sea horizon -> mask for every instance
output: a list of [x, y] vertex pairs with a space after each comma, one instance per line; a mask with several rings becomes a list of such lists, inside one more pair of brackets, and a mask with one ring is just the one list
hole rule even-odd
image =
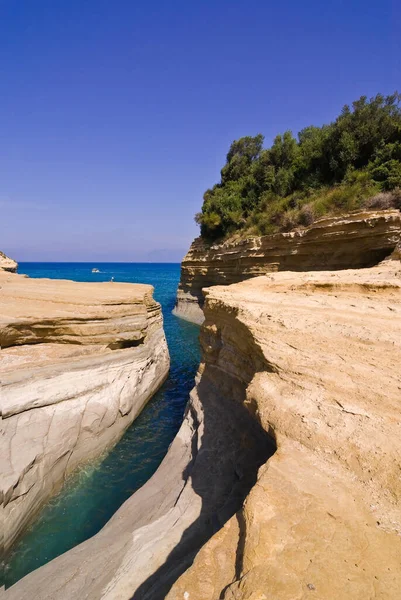
[[173, 265], [180, 265], [182, 261], [104, 261], [106, 260], [98, 261], [93, 260], [89, 261], [47, 261], [49, 260], [31, 261], [22, 260], [18, 261], [18, 265], [25, 264], [91, 264], [96, 262], [98, 264], [155, 264], [164, 265], [168, 264]]

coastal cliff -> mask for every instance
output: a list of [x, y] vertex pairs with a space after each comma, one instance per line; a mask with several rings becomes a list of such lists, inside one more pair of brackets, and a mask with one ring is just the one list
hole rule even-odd
[[16, 272], [18, 267], [18, 263], [4, 254], [4, 253], [0, 251], [0, 271], [15, 272]]
[[320, 219], [308, 228], [287, 233], [281, 233], [210, 245], [201, 238], [196, 239], [182, 262], [181, 275], [174, 314], [180, 317], [196, 323], [203, 323], [203, 296], [202, 289], [215, 285], [227, 285], [271, 272], [282, 271], [305, 271], [349, 269], [374, 266], [392, 252], [401, 236], [401, 212], [395, 210], [369, 211], [350, 213], [342, 216]]
[[3, 544], [6, 551], [10, 548], [48, 498], [60, 489], [65, 479], [78, 465], [98, 457], [118, 440], [166, 378], [169, 367], [169, 357], [164, 332], [160, 305], [152, 299], [152, 286], [111, 283], [79, 283], [68, 281], [28, 278], [0, 270], [0, 369], [2, 425], [2, 456]]
[[375, 598], [397, 600], [401, 586], [401, 506], [399, 424], [401, 377], [401, 266], [395, 252], [392, 258], [371, 269], [301, 273], [273, 273], [234, 285], [209, 288], [206, 293], [204, 325], [201, 334], [203, 357], [182, 426], [156, 474], [125, 503], [97, 535], [24, 578], [7, 591], [10, 600], [44, 599], [61, 600], [87, 597], [92, 599], [247, 600], [304, 600], [315, 594], [322, 600]]

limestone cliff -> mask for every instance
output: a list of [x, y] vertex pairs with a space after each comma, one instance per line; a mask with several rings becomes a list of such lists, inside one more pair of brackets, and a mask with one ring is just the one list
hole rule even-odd
[[[175, 584], [168, 595], [168, 599], [290, 600], [307, 598], [357, 600], [373, 598], [397, 600], [401, 586], [401, 481], [399, 475], [401, 456], [400, 436], [401, 382], [401, 264], [395, 261], [371, 270], [305, 274], [279, 273], [225, 288], [212, 288], [206, 292], [204, 339], [206, 353], [218, 373], [232, 370], [233, 356], [241, 349], [244, 360], [248, 352], [239, 331], [242, 324], [249, 332], [254, 344], [253, 352], [254, 374], [247, 387], [245, 404], [265, 430], [275, 437], [278, 451], [259, 471], [257, 482], [245, 501], [244, 507], [202, 548], [193, 565]], [[263, 366], [254, 361], [257, 354]]]
[[401, 587], [401, 484], [398, 471], [401, 460], [400, 434], [401, 382], [401, 266], [397, 258], [370, 269], [306, 273], [274, 273], [230, 286], [210, 288], [206, 293], [205, 320], [201, 335], [203, 357], [182, 427], [155, 476], [122, 506], [99, 534], [24, 578], [7, 592], [9, 600], [46, 599], [138, 600], [143, 599], [198, 600], [287, 600], [315, 598], [322, 600], [398, 600]]
[[152, 299], [152, 286], [111, 283], [79, 283], [68, 281], [32, 279], [0, 271], [0, 369], [2, 425], [1, 452], [1, 490], [3, 502], [2, 532], [6, 551], [10, 547], [46, 500], [60, 488], [66, 476], [83, 462], [96, 458], [119, 439], [166, 377], [169, 366], [169, 356], [164, 335], [160, 305]]
[[174, 313], [178, 316], [197, 323], [203, 322], [204, 317], [202, 312], [203, 300], [202, 289], [210, 286], [235, 283], [270, 272], [287, 270], [294, 271], [336, 270], [374, 266], [392, 252], [401, 236], [401, 213], [395, 210], [352, 213], [337, 217], [320, 219], [307, 229], [236, 241], [229, 241], [220, 245], [208, 245], [200, 238], [196, 239], [182, 262], [180, 281]]
[[0, 251], [0, 271], [16, 272], [18, 267], [18, 263], [12, 259], [6, 256], [4, 253]]

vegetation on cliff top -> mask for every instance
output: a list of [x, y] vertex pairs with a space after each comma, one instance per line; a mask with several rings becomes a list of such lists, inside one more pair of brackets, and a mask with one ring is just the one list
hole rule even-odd
[[221, 171], [221, 182], [205, 192], [202, 210], [195, 218], [205, 239], [214, 240], [228, 236], [240, 230], [245, 234], [262, 235], [279, 231], [289, 231], [297, 227], [310, 225], [317, 217], [360, 208], [401, 208], [401, 94], [395, 93], [386, 97], [380, 94], [369, 100], [364, 96], [352, 103], [352, 108], [346, 105], [333, 123], [321, 127], [309, 126], [298, 133], [298, 139], [294, 138], [290, 130], [276, 137], [271, 148], [263, 148], [264, 135], [244, 137], [232, 143]]

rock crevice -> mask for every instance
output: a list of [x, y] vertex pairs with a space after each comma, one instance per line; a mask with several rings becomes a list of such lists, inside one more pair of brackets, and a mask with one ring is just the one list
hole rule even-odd
[[79, 598], [153, 600], [161, 599], [232, 600], [306, 600], [314, 592], [323, 600], [378, 598], [384, 600], [398, 600], [401, 583], [401, 511], [400, 462], [401, 264], [395, 259], [370, 269], [305, 273], [273, 273], [237, 284], [211, 288], [206, 292], [204, 325], [201, 334], [203, 357], [182, 426], [156, 474], [125, 503], [99, 534], [21, 580], [7, 592], [11, 600]]

